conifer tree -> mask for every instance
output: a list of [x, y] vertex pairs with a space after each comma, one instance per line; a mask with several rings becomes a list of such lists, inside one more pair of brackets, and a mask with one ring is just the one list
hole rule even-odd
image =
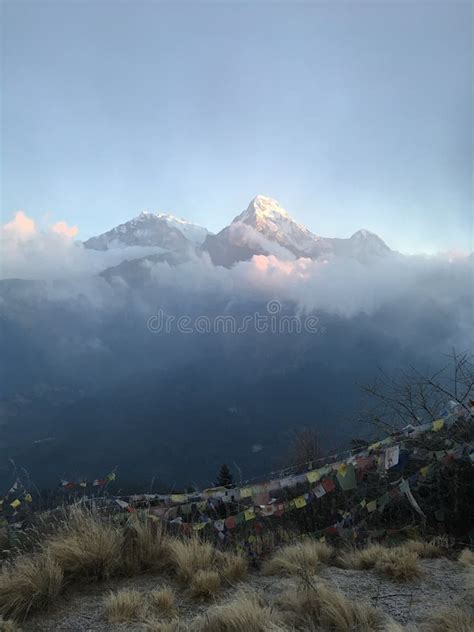
[[229, 468], [226, 464], [222, 464], [220, 468], [217, 479], [215, 483], [216, 486], [231, 488], [235, 487], [235, 484], [233, 476]]

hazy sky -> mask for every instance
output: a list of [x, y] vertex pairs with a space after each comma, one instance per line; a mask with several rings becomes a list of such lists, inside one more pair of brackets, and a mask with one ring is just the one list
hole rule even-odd
[[143, 209], [173, 212], [217, 231], [239, 213], [258, 192], [274, 197], [298, 220], [319, 235], [347, 237], [362, 226], [378, 233], [393, 247], [403, 251], [472, 250], [472, 4], [468, 2], [210, 2], [33, 1], [2, 0], [2, 121], [1, 208], [5, 221], [21, 208], [38, 222], [64, 221], [78, 226], [83, 239], [131, 218]]

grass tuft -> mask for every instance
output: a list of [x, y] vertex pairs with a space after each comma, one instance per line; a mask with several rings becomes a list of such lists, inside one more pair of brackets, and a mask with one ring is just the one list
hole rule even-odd
[[61, 529], [47, 543], [46, 548], [50, 555], [64, 571], [65, 576], [80, 579], [98, 580], [105, 579], [118, 571], [121, 565], [122, 533], [120, 529], [109, 522], [101, 519], [94, 512], [83, 509], [74, 509], [67, 514]]
[[10, 616], [14, 619], [25, 619], [30, 612], [48, 609], [63, 587], [63, 571], [52, 558], [44, 553], [33, 556], [20, 556], [11, 564], [4, 566], [0, 572], [0, 615], [5, 616]]
[[234, 598], [225, 603], [213, 606], [207, 610], [206, 614], [195, 621], [192, 630], [198, 632], [282, 632], [287, 629], [280, 626], [275, 614], [269, 606], [256, 595], [245, 591], [239, 591]]
[[189, 632], [190, 629], [189, 626], [181, 622], [177, 619], [171, 621], [165, 622], [155, 619], [147, 619], [144, 623], [145, 627], [144, 628], [146, 632]]
[[452, 606], [436, 612], [421, 628], [427, 632], [471, 632], [474, 628], [474, 615], [470, 609], [457, 606]]
[[419, 558], [417, 553], [407, 550], [403, 547], [396, 547], [392, 549], [387, 549], [386, 553], [376, 562], [375, 569], [377, 572], [397, 581], [402, 582], [408, 582], [417, 579], [423, 574], [418, 562]]
[[183, 540], [176, 538], [170, 538], [166, 544], [166, 549], [170, 566], [174, 571], [179, 579], [184, 582], [189, 582], [198, 571], [203, 570], [212, 570], [215, 557], [215, 550], [212, 544], [204, 542], [194, 537], [187, 540]]
[[104, 598], [104, 607], [106, 617], [109, 623], [131, 623], [144, 618], [147, 612], [147, 606], [145, 596], [141, 592], [134, 590], [123, 589], [116, 592], [112, 592]]
[[149, 604], [152, 611], [169, 618], [176, 616], [177, 610], [174, 592], [168, 587], [164, 587], [160, 589], [152, 591], [149, 596]]
[[216, 596], [219, 592], [221, 588], [221, 579], [218, 573], [214, 571], [203, 570], [199, 570], [193, 577], [191, 581], [191, 594], [194, 598], [209, 599]]
[[21, 632], [20, 628], [17, 625], [14, 621], [10, 620], [4, 620], [4, 619], [0, 617], [0, 632]]
[[474, 551], [471, 550], [466, 548], [462, 550], [460, 554], [459, 553], [458, 561], [467, 567], [471, 567], [470, 566], [474, 567]]
[[285, 546], [279, 550], [268, 560], [263, 564], [263, 573], [269, 575], [292, 575], [304, 573], [305, 574], [313, 575], [318, 571], [321, 564], [328, 563], [332, 555], [332, 549], [326, 544], [309, 539], [298, 543]]
[[333, 630], [339, 632], [351, 632], [355, 629], [359, 632], [381, 632], [388, 629], [391, 623], [387, 622], [382, 612], [363, 602], [350, 600], [334, 587], [321, 583], [313, 587], [306, 587], [300, 590], [293, 590], [281, 595], [277, 601], [278, 606], [284, 614], [286, 623], [299, 629], [310, 630]]
[[446, 549], [439, 543], [435, 541], [409, 540], [402, 544], [399, 548], [409, 552], [416, 553], [421, 559], [432, 559], [442, 557], [446, 554]]
[[244, 580], [248, 574], [248, 562], [242, 555], [231, 553], [219, 553], [218, 557], [219, 571], [220, 574], [223, 579], [231, 583], [235, 583]]
[[387, 552], [387, 548], [377, 544], [372, 544], [362, 549], [355, 549], [351, 551], [343, 553], [339, 558], [340, 564], [343, 568], [348, 568], [358, 570], [366, 570], [373, 569], [377, 563]]
[[378, 544], [374, 544], [362, 549], [356, 549], [352, 551], [344, 553], [339, 559], [339, 564], [344, 568], [348, 568], [358, 570], [367, 570], [374, 569], [379, 573], [398, 581], [410, 581], [416, 579], [423, 574], [418, 562], [418, 553], [406, 544], [392, 548], [388, 548]]
[[166, 562], [165, 534], [162, 525], [150, 520], [148, 516], [135, 514], [131, 518], [125, 527], [124, 531], [122, 551], [123, 566], [126, 573], [133, 574], [143, 571], [152, 570], [156, 571], [161, 569], [165, 566]]

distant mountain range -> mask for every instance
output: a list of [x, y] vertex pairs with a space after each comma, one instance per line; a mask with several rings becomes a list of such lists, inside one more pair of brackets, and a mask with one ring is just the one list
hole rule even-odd
[[347, 239], [322, 237], [314, 234], [304, 226], [298, 223], [272, 198], [259, 195], [252, 200], [247, 208], [217, 234], [213, 234], [205, 228], [167, 214], [142, 213], [137, 217], [102, 234], [89, 239], [83, 244], [86, 248], [98, 250], [122, 249], [132, 246], [155, 247], [174, 255], [167, 261], [183, 261], [183, 255], [208, 253], [214, 265], [230, 267], [237, 262], [249, 260], [255, 255], [273, 255], [281, 259], [290, 260], [303, 257], [315, 260], [325, 260], [337, 257], [351, 257], [365, 263], [374, 258], [387, 256], [394, 253], [379, 236], [367, 230], [360, 230]]
[[[190, 483], [200, 486], [211, 484], [221, 463], [229, 463], [246, 478], [281, 467], [295, 428], [309, 426], [318, 429], [324, 448], [341, 447], [368, 430], [358, 422], [367, 404], [359, 385], [373, 383], [380, 366], [387, 375], [406, 366], [441, 368], [452, 348], [465, 349], [472, 339], [472, 259], [447, 259], [404, 256], [390, 249], [380, 237], [364, 229], [345, 239], [323, 237], [298, 224], [274, 199], [258, 195], [231, 223], [216, 234], [173, 215], [145, 213], [81, 244], [57, 239], [46, 242], [61, 248], [51, 275], [0, 280], [0, 479], [11, 483], [12, 462], [28, 471], [36, 485], [56, 485], [61, 477], [98, 478], [119, 465], [120, 481], [130, 481], [131, 490], [153, 478], [173, 487]], [[288, 323], [305, 322], [307, 315], [317, 322], [317, 329], [290, 328]], [[159, 317], [173, 323], [172, 329], [150, 327]], [[269, 326], [263, 331], [257, 324], [263, 316]], [[186, 330], [174, 327], [184, 318]], [[213, 329], [202, 329], [202, 323], [213, 323]], [[230, 319], [236, 328], [225, 329]]]

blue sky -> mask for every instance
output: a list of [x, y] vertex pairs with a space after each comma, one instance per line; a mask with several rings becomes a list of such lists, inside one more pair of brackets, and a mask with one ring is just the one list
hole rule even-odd
[[21, 208], [38, 222], [62, 221], [79, 226], [81, 238], [100, 233], [146, 209], [175, 213], [217, 231], [230, 221], [258, 192], [276, 198], [298, 221], [324, 236], [348, 236], [363, 226], [380, 234], [391, 246], [403, 251], [472, 250], [472, 5], [468, 2], [277, 2], [82, 2], [2, 1], [2, 117], [1, 208], [5, 221]]

